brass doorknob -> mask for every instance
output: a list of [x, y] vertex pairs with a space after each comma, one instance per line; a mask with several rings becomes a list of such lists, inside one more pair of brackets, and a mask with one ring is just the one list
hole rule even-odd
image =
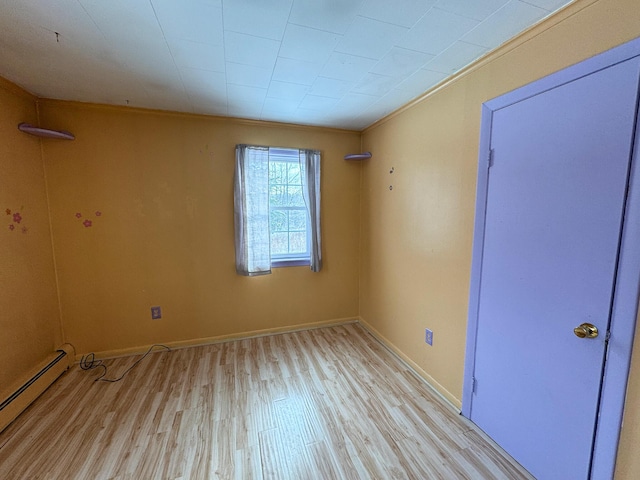
[[574, 329], [575, 335], [581, 338], [594, 338], [598, 336], [598, 331], [597, 327], [592, 324], [588, 323], [584, 323]]

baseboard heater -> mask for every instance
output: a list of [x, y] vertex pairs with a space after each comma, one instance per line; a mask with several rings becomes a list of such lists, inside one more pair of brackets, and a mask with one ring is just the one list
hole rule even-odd
[[7, 398], [0, 403], [0, 432], [6, 427], [57, 379], [69, 366], [69, 354], [63, 350], [58, 350], [42, 364], [42, 367], [30, 376], [23, 384], [18, 386]]

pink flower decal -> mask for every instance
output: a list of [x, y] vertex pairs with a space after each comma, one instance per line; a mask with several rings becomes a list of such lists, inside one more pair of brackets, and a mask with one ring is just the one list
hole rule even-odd
[[102, 214], [102, 212], [100, 211], [96, 211], [95, 214], [97, 216], [101, 216]]
[[82, 214], [79, 212], [78, 211], [75, 215], [78, 219], [82, 217]]
[[15, 229], [15, 225], [11, 224], [9, 226], [9, 230], [13, 231]]
[[11, 209], [7, 208], [6, 210], [6, 214], [9, 215], [11, 215]]
[[91, 227], [92, 225], [92, 221], [87, 219], [83, 221], [83, 225], [86, 227]]
[[29, 231], [28, 230], [26, 226], [23, 226], [21, 229], [22, 233], [25, 234]]
[[22, 218], [19, 212], [17, 212], [13, 214], [13, 221], [16, 223], [20, 223], [22, 219]]

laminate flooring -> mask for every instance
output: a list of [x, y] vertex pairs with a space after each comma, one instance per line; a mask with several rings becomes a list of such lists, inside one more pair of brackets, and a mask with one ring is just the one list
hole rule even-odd
[[[95, 382], [102, 369], [83, 371], [75, 364], [0, 435], [0, 479], [25, 479], [271, 479], [529, 479], [476, 431], [472, 424], [461, 418], [365, 329], [356, 323], [149, 354], [118, 383]], [[105, 360], [108, 378], [118, 377], [138, 359], [141, 355]]]

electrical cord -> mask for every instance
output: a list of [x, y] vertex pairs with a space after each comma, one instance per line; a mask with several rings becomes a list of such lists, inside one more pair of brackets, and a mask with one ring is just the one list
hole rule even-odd
[[86, 371], [102, 367], [104, 369], [101, 375], [93, 381], [100, 381], [114, 383], [123, 379], [125, 375], [135, 367], [146, 357], [150, 354], [155, 347], [161, 347], [171, 352], [171, 348], [162, 344], [153, 344], [143, 356], [131, 365], [128, 369], [124, 371], [120, 377], [114, 379], [104, 378], [107, 373], [107, 367], [101, 359], [96, 359], [94, 353], [90, 353], [82, 357], [79, 364], [81, 369]]

